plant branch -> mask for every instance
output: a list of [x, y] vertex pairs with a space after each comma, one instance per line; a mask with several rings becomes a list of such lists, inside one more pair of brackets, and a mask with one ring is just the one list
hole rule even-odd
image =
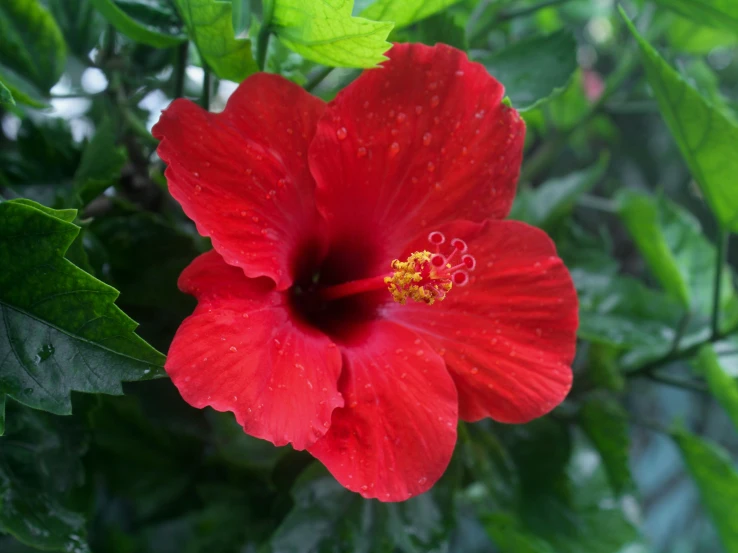
[[659, 368], [672, 362], [692, 357], [698, 353], [699, 349], [705, 345], [719, 341], [737, 332], [738, 332], [738, 325], [734, 325], [733, 327], [726, 331], [718, 333], [705, 340], [687, 348], [680, 350], [673, 351], [662, 357], [652, 361], [647, 362], [636, 368], [626, 371], [625, 376], [630, 377], [639, 377], [646, 376]]
[[209, 67], [205, 63], [203, 67], [204, 71], [202, 94], [201, 103], [203, 108], [207, 111], [209, 111], [210, 103], [211, 88], [212, 84], [211, 80], [211, 72]]
[[703, 383], [676, 377], [667, 374], [655, 373], [646, 374], [645, 376], [652, 381], [674, 387], [689, 391], [692, 391], [702, 393], [709, 393], [707, 386]]
[[716, 247], [717, 246], [713, 293], [712, 313], [711, 322], [711, 330], [713, 338], [719, 334], [721, 289], [723, 269], [727, 259], [728, 243], [728, 233], [722, 229], [718, 229], [718, 233]]
[[312, 77], [310, 77], [304, 87], [306, 91], [310, 92], [314, 90], [335, 68], [329, 67], [325, 67], [314, 73]]
[[186, 41], [184, 43], [177, 47], [175, 58], [173, 93], [173, 98], [178, 98], [183, 97], [188, 55], [189, 43], [190, 42]]

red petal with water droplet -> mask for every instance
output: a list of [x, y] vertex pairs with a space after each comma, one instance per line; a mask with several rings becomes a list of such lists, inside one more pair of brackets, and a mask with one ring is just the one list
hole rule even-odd
[[181, 325], [170, 348], [165, 368], [184, 399], [196, 408], [210, 406], [219, 411], [232, 411], [246, 433], [279, 445], [291, 443], [295, 449], [305, 449], [326, 433], [333, 410], [343, 405], [343, 400], [336, 387], [342, 362], [338, 350], [325, 335], [296, 321], [285, 304], [285, 294], [274, 291], [274, 283], [267, 278], [249, 279], [237, 268], [226, 264], [217, 252], [212, 251], [197, 258], [182, 274], [179, 281], [180, 290], [198, 297], [198, 308]]
[[338, 386], [345, 399], [345, 406], [334, 411], [330, 431], [308, 451], [321, 461], [341, 484], [367, 498], [376, 498], [383, 501], [401, 501], [426, 491], [440, 478], [449, 463], [456, 440], [457, 416], [457, 397], [453, 382], [441, 359], [427, 344], [411, 331], [388, 321], [377, 321], [366, 328], [366, 337], [343, 347], [344, 367]]
[[277, 282], [279, 290], [287, 288], [292, 282], [290, 271], [291, 258], [305, 236], [313, 231], [318, 217], [314, 200], [315, 184], [307, 164], [308, 146], [314, 135], [318, 119], [325, 109], [325, 104], [296, 85], [278, 76], [257, 74], [244, 81], [230, 98], [224, 111], [219, 114], [208, 113], [187, 99], [176, 99], [164, 112], [151, 133], [161, 141], [157, 152], [168, 165], [166, 175], [171, 193], [197, 225], [200, 234], [211, 237], [214, 247], [229, 264], [241, 267], [246, 275], [252, 277], [267, 276]]
[[354, 235], [357, 228], [371, 229], [371, 235], [389, 247], [392, 255], [422, 228], [432, 229], [443, 223], [462, 218], [476, 221], [507, 216], [512, 203], [521, 162], [525, 130], [524, 124], [516, 111], [502, 104], [504, 89], [480, 64], [470, 62], [465, 53], [445, 45], [398, 44], [389, 53], [390, 60], [381, 68], [368, 71], [338, 94], [321, 119], [310, 152], [310, 165], [317, 182], [318, 207], [329, 222], [335, 236]]
[[[543, 231], [519, 222], [509, 221], [489, 221], [482, 224], [459, 222], [438, 228], [447, 236], [464, 238], [477, 262], [466, 287], [452, 289], [443, 301], [430, 307], [418, 304], [392, 307], [387, 316], [421, 334], [445, 360], [458, 389], [460, 417], [468, 422], [488, 417], [507, 423], [523, 423], [547, 413], [562, 401], [571, 387], [572, 375], [570, 364], [574, 357], [578, 322], [578, 300], [569, 272], [557, 256], [554, 244]], [[426, 235], [406, 247], [409, 252], [425, 246]]]

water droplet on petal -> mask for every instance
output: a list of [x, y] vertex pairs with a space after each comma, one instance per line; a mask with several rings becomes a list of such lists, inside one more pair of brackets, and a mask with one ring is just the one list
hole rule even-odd
[[344, 127], [342, 127], [338, 129], [337, 128], [336, 135], [339, 140], [344, 140], [347, 136], [347, 129]]
[[399, 144], [397, 142], [393, 142], [390, 146], [390, 153], [391, 155], [395, 155], [399, 152], [400, 148]]
[[440, 98], [436, 95], [434, 95], [431, 99], [430, 103], [433, 108], [437, 107], [438, 106], [440, 102]]
[[367, 152], [366, 148], [362, 146], [357, 149], [357, 157], [361, 157], [359, 158], [366, 156]]
[[432, 136], [431, 133], [427, 132], [423, 135], [423, 143], [425, 146], [429, 146], [432, 140]]

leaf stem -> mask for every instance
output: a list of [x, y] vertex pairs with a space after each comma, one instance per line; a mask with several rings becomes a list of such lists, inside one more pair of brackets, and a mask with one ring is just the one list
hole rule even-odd
[[691, 318], [691, 312], [687, 311], [682, 317], [679, 322], [672, 344], [672, 346], [669, 353], [673, 353], [678, 351], [683, 337], [687, 327]]
[[173, 98], [179, 98], [183, 96], [187, 63], [189, 45], [189, 41], [186, 41], [178, 46], [175, 55], [174, 81], [173, 86]]
[[718, 231], [716, 247], [717, 248], [714, 280], [711, 325], [711, 330], [713, 338], [719, 334], [721, 291], [723, 268], [727, 260], [729, 233], [721, 228]]
[[306, 91], [310, 92], [314, 90], [334, 69], [333, 67], [324, 67], [312, 75], [307, 82], [304, 87]]
[[261, 27], [257, 36], [256, 53], [257, 57], [256, 62], [260, 71], [264, 71], [268, 49], [269, 41], [272, 31], [271, 25], [274, 9], [274, 1], [267, 0], [263, 0], [262, 4], [264, 9], [263, 20]]
[[211, 76], [211, 71], [208, 65], [204, 64], [203, 68], [204, 70], [203, 85], [201, 103], [203, 108], [207, 111], [209, 111], [212, 81]]

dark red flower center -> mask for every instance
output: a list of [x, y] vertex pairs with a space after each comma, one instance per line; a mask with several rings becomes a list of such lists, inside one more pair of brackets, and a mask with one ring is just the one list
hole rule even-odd
[[[476, 266], [476, 259], [469, 254], [467, 244], [462, 240], [454, 237], [446, 248], [446, 237], [437, 230], [428, 235], [429, 250], [414, 251], [404, 262], [396, 259], [378, 265], [375, 254], [364, 247], [357, 247], [355, 241], [345, 240], [332, 245], [326, 256], [321, 258], [317, 245], [313, 243], [299, 249], [300, 254], [295, 263], [295, 283], [289, 291], [292, 308], [301, 319], [339, 341], [350, 341], [357, 336], [358, 328], [367, 322], [377, 318], [380, 308], [391, 299], [403, 305], [410, 299], [430, 305], [443, 300], [454, 286], [465, 286], [469, 281], [469, 274]], [[377, 274], [376, 266], [386, 266], [388, 270]]]

